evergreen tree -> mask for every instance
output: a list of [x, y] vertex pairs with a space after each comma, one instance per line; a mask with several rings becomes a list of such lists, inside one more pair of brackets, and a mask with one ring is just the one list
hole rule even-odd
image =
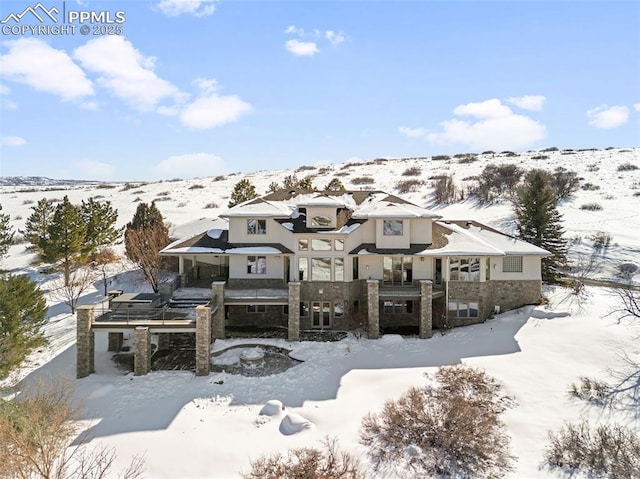
[[345, 191], [346, 189], [342, 182], [337, 178], [334, 178], [326, 185], [325, 190], [330, 191]]
[[49, 240], [49, 229], [53, 220], [55, 208], [52, 201], [42, 197], [35, 206], [30, 208], [34, 211], [26, 220], [25, 228], [22, 232], [26, 241], [29, 242], [39, 255], [42, 260], [44, 260], [43, 256]]
[[239, 204], [257, 197], [255, 186], [247, 179], [242, 179], [235, 185], [229, 202], [228, 203], [228, 207], [230, 208]]
[[168, 234], [168, 228], [164, 222], [164, 218], [153, 201], [150, 205], [143, 203], [139, 204], [130, 223], [125, 227], [125, 254], [130, 260], [139, 265], [154, 291], [157, 293], [163, 264], [162, 258], [159, 253], [170, 241]]
[[307, 191], [316, 191], [316, 189], [312, 182], [312, 178], [311, 176], [307, 176], [298, 182], [297, 188]]
[[518, 236], [526, 241], [549, 251], [552, 255], [542, 259], [542, 276], [545, 281], [555, 281], [558, 269], [566, 263], [567, 244], [563, 236], [564, 232], [561, 223], [561, 216], [556, 207], [557, 196], [549, 183], [549, 175], [541, 170], [532, 170], [527, 175], [524, 185], [518, 190], [514, 206], [517, 219]]
[[[12, 241], [14, 234], [9, 223], [10, 219], [10, 215], [0, 213], [0, 261], [6, 254]], [[2, 205], [0, 205], [0, 212], [2, 211]]]
[[0, 278], [0, 378], [4, 377], [12, 367], [20, 363], [33, 348], [44, 344], [44, 337], [40, 330], [46, 319], [47, 305], [42, 293], [32, 281], [25, 275], [20, 276], [6, 275]]
[[109, 201], [100, 202], [90, 198], [86, 203], [83, 199], [80, 212], [86, 226], [85, 252], [88, 254], [93, 254], [97, 252], [100, 247], [110, 245], [119, 238], [122, 230], [115, 227], [118, 216], [118, 212], [114, 209]]
[[270, 193], [278, 191], [278, 190], [282, 188], [280, 186], [277, 182], [273, 181], [275, 182], [271, 182], [268, 187], [268, 193]]
[[300, 182], [298, 178], [295, 174], [293, 174], [285, 177], [283, 181], [283, 188], [287, 190], [291, 190], [299, 188], [299, 184]]
[[62, 261], [62, 265], [64, 276], [64, 285], [68, 287], [72, 268], [77, 265], [85, 250], [85, 243], [87, 228], [78, 206], [72, 204], [66, 195], [62, 202], [57, 205], [54, 213], [52, 222], [49, 229], [49, 240], [43, 253], [46, 261], [53, 262]]

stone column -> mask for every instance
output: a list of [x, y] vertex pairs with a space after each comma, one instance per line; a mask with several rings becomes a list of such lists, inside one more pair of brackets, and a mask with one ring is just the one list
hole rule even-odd
[[172, 333], [158, 333], [158, 351], [162, 350], [162, 351], [170, 349], [170, 334]]
[[212, 283], [212, 292], [213, 298], [212, 305], [215, 309], [212, 319], [211, 330], [211, 340], [218, 339], [224, 339], [226, 334], [225, 329], [225, 310], [224, 295], [225, 281], [216, 281]]
[[149, 373], [151, 369], [151, 335], [148, 327], [139, 326], [134, 329], [134, 346], [135, 350], [134, 357], [134, 373], [136, 376], [145, 375]]
[[95, 334], [92, 330], [92, 323], [94, 319], [94, 307], [89, 305], [83, 305], [76, 308], [77, 318], [77, 327], [76, 364], [77, 378], [82, 378], [87, 376], [94, 372], [95, 350]]
[[211, 308], [203, 305], [196, 306], [196, 376], [207, 376], [210, 372], [210, 360], [211, 330]]
[[367, 280], [367, 292], [368, 314], [368, 335], [369, 339], [379, 339], [379, 280]]
[[119, 352], [122, 346], [123, 342], [123, 333], [119, 333], [109, 332], [108, 335], [108, 351], [115, 352]]
[[432, 335], [432, 280], [420, 280], [420, 290], [421, 294], [420, 307], [420, 315], [419, 338], [430, 338]]
[[298, 341], [300, 338], [300, 286], [301, 286], [299, 282], [288, 282], [288, 341]]

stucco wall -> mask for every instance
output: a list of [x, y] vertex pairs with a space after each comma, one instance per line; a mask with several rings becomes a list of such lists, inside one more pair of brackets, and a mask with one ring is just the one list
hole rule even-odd
[[491, 269], [490, 274], [492, 280], [541, 280], [541, 256], [523, 256], [523, 271], [520, 273], [503, 273], [503, 257], [491, 257]]
[[[375, 242], [377, 248], [408, 248], [410, 244], [411, 232], [411, 222], [406, 219], [396, 219], [402, 221], [403, 221], [403, 235], [384, 235], [383, 229], [384, 219], [376, 219], [375, 221], [376, 225]], [[389, 218], [389, 220], [397, 220], [393, 218]], [[366, 238], [364, 242], [368, 242]]]

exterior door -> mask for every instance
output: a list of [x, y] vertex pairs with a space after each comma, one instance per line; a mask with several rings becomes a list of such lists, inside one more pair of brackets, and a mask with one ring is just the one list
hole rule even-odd
[[327, 301], [316, 301], [312, 303], [312, 326], [316, 328], [326, 328], [330, 327], [331, 303]]
[[412, 282], [412, 257], [392, 256], [385, 256], [383, 259], [383, 274], [384, 284], [396, 286], [410, 285]]

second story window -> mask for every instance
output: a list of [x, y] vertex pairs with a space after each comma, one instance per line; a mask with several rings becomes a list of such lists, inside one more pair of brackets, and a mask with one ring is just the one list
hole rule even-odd
[[266, 234], [266, 220], [262, 219], [247, 219], [247, 234]]
[[403, 236], [403, 220], [384, 220], [383, 225], [383, 234], [386, 236]]
[[247, 256], [247, 274], [266, 274], [266, 269], [267, 264], [265, 256]]

